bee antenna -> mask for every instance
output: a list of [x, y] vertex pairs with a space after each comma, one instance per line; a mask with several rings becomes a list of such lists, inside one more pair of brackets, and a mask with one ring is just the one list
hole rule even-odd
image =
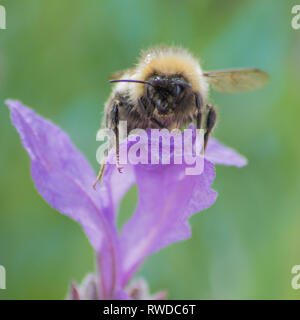
[[122, 82], [126, 82], [139, 83], [149, 85], [153, 87], [154, 87], [152, 83], [146, 81], [136, 80], [122, 79], [118, 79], [120, 80], [109, 80], [110, 83]]

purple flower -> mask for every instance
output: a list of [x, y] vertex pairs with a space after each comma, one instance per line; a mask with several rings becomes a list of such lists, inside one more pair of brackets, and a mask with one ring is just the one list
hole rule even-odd
[[[44, 199], [54, 208], [80, 223], [97, 254], [97, 275], [88, 275], [80, 287], [72, 284], [69, 298], [75, 299], [141, 299], [150, 297], [146, 283], [142, 280], [129, 284], [133, 276], [147, 256], [175, 242], [189, 238], [191, 234], [188, 220], [191, 215], [209, 207], [215, 202], [217, 194], [211, 187], [215, 174], [214, 164], [233, 165], [240, 167], [246, 164], [246, 160], [233, 150], [226, 147], [214, 139], [210, 139], [205, 155], [204, 170], [201, 175], [184, 175], [186, 165], [130, 165], [126, 165], [121, 175], [114, 165], [108, 163], [100, 186], [96, 191], [91, 187], [96, 178], [94, 171], [86, 159], [74, 146], [67, 135], [50, 121], [41, 117], [18, 101], [6, 101], [11, 113], [11, 119], [21, 138], [24, 147], [30, 156], [32, 177], [37, 189]], [[120, 201], [132, 184], [137, 184], [139, 195], [137, 207], [134, 214], [124, 225], [119, 235], [116, 226], [116, 218]], [[151, 298], [163, 298], [166, 294], [160, 293]]]

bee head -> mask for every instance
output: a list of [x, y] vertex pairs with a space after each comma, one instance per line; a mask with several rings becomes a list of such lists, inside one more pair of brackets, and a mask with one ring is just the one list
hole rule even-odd
[[178, 112], [182, 111], [194, 95], [191, 84], [183, 77], [179, 75], [171, 75], [167, 76], [154, 74], [145, 81], [139, 80], [124, 79], [116, 80], [110, 80], [111, 83], [120, 82], [128, 82], [144, 84], [145, 86], [144, 93], [151, 105], [153, 109], [152, 110], [159, 116], [168, 116]]
[[178, 107], [182, 102], [187, 95], [191, 92], [191, 85], [182, 77], [175, 75], [171, 76], [167, 76], [153, 75], [147, 81], [150, 85], [145, 87], [147, 97], [151, 102], [156, 109], [157, 110], [157, 114], [163, 116], [172, 114]]

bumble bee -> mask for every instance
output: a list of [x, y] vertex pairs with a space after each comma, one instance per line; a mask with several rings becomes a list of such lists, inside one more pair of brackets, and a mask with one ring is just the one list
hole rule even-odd
[[[171, 130], [176, 128], [181, 129], [192, 122], [196, 124], [197, 129], [205, 129], [204, 140], [204, 151], [207, 145], [208, 139], [215, 125], [217, 117], [216, 108], [208, 102], [209, 91], [210, 87], [222, 93], [238, 93], [257, 89], [267, 84], [269, 78], [266, 73], [258, 69], [247, 69], [225, 70], [207, 72], [203, 71], [199, 62], [190, 52], [181, 48], [162, 46], [143, 51], [140, 59], [135, 68], [129, 69], [112, 74], [110, 78], [110, 83], [116, 83], [108, 100], [105, 105], [105, 114], [103, 126], [112, 129], [116, 136], [116, 150], [117, 168], [121, 171], [119, 164], [119, 132], [118, 125], [120, 120], [127, 121], [129, 132], [134, 129], [165, 128]], [[102, 166], [95, 185], [100, 180], [104, 170], [104, 166]]]

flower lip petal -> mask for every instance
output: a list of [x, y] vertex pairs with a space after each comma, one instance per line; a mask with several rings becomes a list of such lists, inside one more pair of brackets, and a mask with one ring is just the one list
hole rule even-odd
[[246, 165], [247, 165], [247, 159], [238, 153], [233, 149], [226, 146], [221, 143], [216, 139], [212, 138], [210, 138], [208, 142], [207, 149], [206, 148], [205, 158], [215, 164], [218, 164], [226, 166], [231, 166], [242, 167]]

